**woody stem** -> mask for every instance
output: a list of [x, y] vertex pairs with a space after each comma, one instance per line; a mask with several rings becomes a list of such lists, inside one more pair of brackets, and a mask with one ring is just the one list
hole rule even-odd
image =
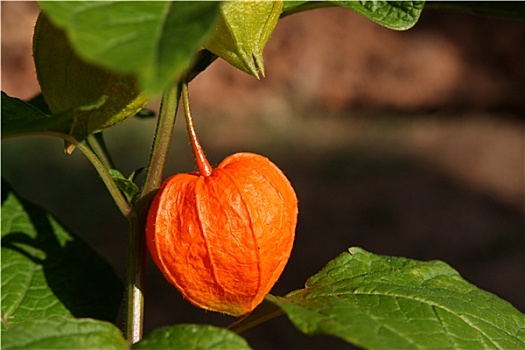
[[182, 84], [182, 96], [184, 111], [188, 133], [198, 168], [199, 172], [202, 176], [210, 176], [212, 172], [212, 167], [207, 159], [197, 136], [194, 126], [189, 103], [189, 99], [188, 84], [186, 80]]

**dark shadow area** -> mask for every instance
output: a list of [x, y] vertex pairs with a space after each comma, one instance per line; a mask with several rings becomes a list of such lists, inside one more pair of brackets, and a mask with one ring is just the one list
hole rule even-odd
[[[119, 307], [124, 292], [122, 284], [111, 266], [101, 258], [92, 248], [79, 238], [68, 233], [59, 222], [39, 206], [22, 199], [14, 192], [6, 182], [2, 181], [2, 205], [8, 196], [17, 196], [23, 212], [18, 213], [14, 220], [28, 220], [24, 231], [19, 231], [8, 232], [2, 239], [2, 248], [15, 251], [29, 259], [36, 265], [35, 271], [39, 270], [38, 265], [41, 265], [48, 286], [52, 292], [75, 318], [93, 318], [112, 322], [116, 321]], [[36, 237], [32, 232], [36, 231]], [[28, 283], [32, 284], [31, 279]]]

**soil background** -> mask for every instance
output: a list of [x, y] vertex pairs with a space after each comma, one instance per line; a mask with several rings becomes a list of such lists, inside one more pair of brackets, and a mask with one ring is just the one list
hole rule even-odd
[[[295, 187], [301, 205], [295, 246], [290, 262], [272, 293], [281, 295], [298, 288], [331, 259], [354, 245], [375, 253], [426, 260], [441, 259], [457, 269], [466, 280], [511, 302], [516, 307], [525, 312], [524, 159], [525, 63], [525, 29], [522, 22], [427, 9], [413, 29], [398, 33], [381, 27], [345, 9], [331, 8], [296, 14], [281, 20], [265, 51], [266, 78], [259, 81], [218, 60], [191, 84], [192, 104], [200, 137], [212, 163], [217, 163], [231, 152], [252, 151], [264, 154], [281, 167]], [[125, 268], [126, 223], [107, 194], [102, 182], [81, 154], [63, 155], [61, 142], [50, 138], [12, 139], [2, 142], [2, 175], [24, 196], [46, 207], [108, 259], [123, 279]], [[25, 100], [39, 93], [31, 53], [31, 35], [39, 8], [32, 2], [2, 2], [2, 91]], [[184, 322], [228, 325], [232, 318], [202, 311], [188, 304], [164, 279], [149, 260], [147, 275], [145, 333], [161, 326]], [[123, 174], [146, 165], [155, 120], [136, 118], [107, 131], [107, 141]], [[352, 348], [335, 338], [303, 336], [282, 317], [244, 334], [255, 349], [289, 349]], [[195, 168], [181, 120], [177, 123], [167, 175]], [[155, 110], [159, 101], [153, 101], [149, 107]]]

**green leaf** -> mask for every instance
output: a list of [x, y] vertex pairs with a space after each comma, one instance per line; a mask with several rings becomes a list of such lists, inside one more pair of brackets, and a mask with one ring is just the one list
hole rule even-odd
[[24, 134], [50, 131], [54, 131], [67, 134], [71, 129], [65, 122], [75, 118], [75, 111], [87, 111], [98, 108], [106, 102], [106, 98], [104, 96], [98, 99], [64, 112], [53, 115], [47, 115], [36, 107], [36, 104], [45, 106], [41, 100], [30, 101], [30, 103], [9, 96], [2, 91], [1, 94], [1, 110], [2, 118], [1, 123], [2, 129], [1, 133], [2, 137], [11, 137]]
[[118, 72], [136, 75], [143, 89], [151, 95], [155, 95], [180, 76], [190, 63], [192, 58], [213, 27], [218, 13], [219, 2], [209, 1], [189, 2], [183, 1], [127, 2], [113, 1], [95, 2], [91, 1], [71, 2], [56, 2], [42, 1], [38, 4], [57, 26], [65, 30], [72, 45], [79, 55], [88, 61]]
[[121, 172], [116, 169], [110, 169], [109, 172], [112, 177], [115, 181], [120, 190], [123, 192], [129, 203], [140, 191], [138, 187], [134, 182], [134, 179], [138, 171], [131, 174], [129, 178], [125, 178]]
[[12, 190], [7, 183], [2, 182], [2, 208], [1, 229], [2, 239], [1, 258], [2, 288], [1, 293], [2, 329], [16, 329], [17, 325], [27, 320], [48, 318], [53, 316], [74, 317], [88, 317], [111, 321], [115, 321], [123, 293], [123, 287], [110, 265], [77, 236], [67, 231], [57, 219], [40, 207], [23, 199]]
[[88, 350], [97, 349], [127, 349], [127, 343], [120, 332], [118, 328], [109, 323], [88, 319], [69, 319], [54, 318], [45, 320], [28, 320], [19, 324], [19, 326], [15, 329], [2, 333], [2, 350], [27, 349], [62, 349], [66, 350], [77, 349], [84, 349]]
[[170, 349], [175, 350], [179, 349], [183, 350], [200, 349], [236, 349], [251, 349], [245, 339], [227, 329], [206, 325], [181, 324], [175, 326], [158, 329], [152, 332], [141, 341], [131, 347], [134, 350], [147, 349]]
[[416, 24], [422, 12], [425, 2], [423, 1], [334, 1], [335, 4], [350, 9], [367, 18], [385, 27], [396, 30], [407, 30]]
[[505, 301], [468, 283], [452, 268], [440, 261], [422, 262], [401, 258], [374, 255], [359, 248], [351, 248], [349, 253], [344, 253], [332, 261], [320, 272], [309, 279], [304, 289], [293, 292], [284, 297], [268, 296], [267, 299], [281, 307], [295, 325], [306, 334], [328, 334], [336, 336], [362, 347], [378, 349], [515, 349], [522, 348], [525, 343], [525, 316]]
[[425, 1], [388, 1], [382, 0], [380, 1], [285, 1], [285, 5], [283, 9], [283, 16], [299, 12], [323, 7], [338, 6], [352, 10], [365, 17], [385, 27], [396, 30], [407, 30], [416, 24], [422, 12]]
[[1, 122], [1, 133], [2, 137], [7, 137], [25, 133], [44, 131], [52, 128], [56, 125], [63, 121], [70, 119], [74, 115], [71, 113], [63, 113], [53, 116], [48, 116], [34, 106], [19, 99], [11, 97], [2, 91], [1, 94], [1, 113], [2, 117]]

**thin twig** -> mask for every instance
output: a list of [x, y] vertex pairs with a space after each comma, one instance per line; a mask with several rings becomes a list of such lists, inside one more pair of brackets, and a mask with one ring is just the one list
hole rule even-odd
[[105, 164], [85, 141], [79, 141], [69, 134], [48, 130], [48, 131], [31, 132], [18, 135], [19, 136], [51, 136], [60, 138], [70, 143], [80, 150], [95, 168], [122, 214], [126, 217], [130, 214], [131, 208], [128, 202], [118, 187]]
[[126, 217], [130, 214], [131, 208], [128, 202], [118, 187], [106, 166], [87, 144], [84, 140], [83, 142], [77, 143], [75, 145], [86, 157], [90, 161], [97, 171], [102, 180], [105, 184], [112, 197], [119, 208], [122, 214]]

